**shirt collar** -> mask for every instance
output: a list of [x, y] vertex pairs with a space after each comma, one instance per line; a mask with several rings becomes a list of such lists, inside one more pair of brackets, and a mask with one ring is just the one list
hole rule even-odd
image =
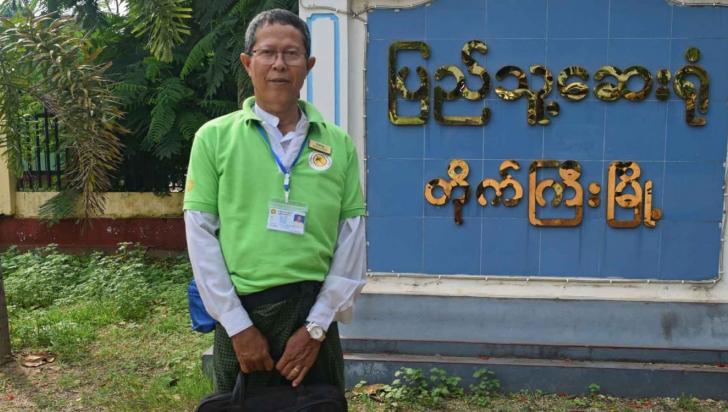
[[[298, 105], [300, 109], [306, 116], [309, 123], [321, 123], [325, 122], [323, 117], [316, 109], [313, 105], [303, 100], [299, 100]], [[242, 105], [242, 121], [253, 120], [262, 121], [262, 119], [254, 112], [255, 96], [251, 96], [246, 98]]]
[[[253, 107], [254, 113], [259, 117], [261, 121], [266, 123], [274, 128], [278, 127], [280, 120], [277, 116], [267, 112], [255, 103]], [[299, 112], [301, 115], [295, 127], [295, 130], [301, 130], [301, 128], [305, 127], [309, 122], [305, 112], [303, 112], [299, 107]]]

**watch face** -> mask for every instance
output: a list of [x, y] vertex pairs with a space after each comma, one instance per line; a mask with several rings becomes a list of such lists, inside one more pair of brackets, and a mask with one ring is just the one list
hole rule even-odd
[[321, 339], [322, 338], [324, 334], [322, 329], [320, 326], [316, 326], [312, 328], [311, 327], [310, 333], [312, 337], [313, 338], [317, 340]]
[[313, 322], [308, 322], [306, 325], [306, 329], [308, 332], [311, 338], [315, 340], [322, 341], [325, 339], [325, 332], [321, 326]]

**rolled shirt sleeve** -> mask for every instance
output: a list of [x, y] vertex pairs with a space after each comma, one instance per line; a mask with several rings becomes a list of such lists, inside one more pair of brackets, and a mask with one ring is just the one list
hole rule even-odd
[[344, 220], [340, 223], [337, 243], [329, 272], [319, 293], [317, 299], [308, 316], [306, 321], [315, 322], [326, 330], [334, 320], [345, 322], [351, 321], [353, 306], [355, 299], [361, 291], [366, 282], [366, 268], [364, 220], [362, 216], [356, 216]]

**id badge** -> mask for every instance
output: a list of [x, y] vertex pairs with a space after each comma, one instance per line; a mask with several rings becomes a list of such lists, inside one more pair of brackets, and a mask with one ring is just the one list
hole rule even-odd
[[286, 203], [282, 201], [270, 201], [268, 209], [268, 218], [267, 229], [277, 231], [285, 232], [300, 235], [304, 234], [305, 223], [307, 211], [307, 207], [305, 204], [292, 202]]

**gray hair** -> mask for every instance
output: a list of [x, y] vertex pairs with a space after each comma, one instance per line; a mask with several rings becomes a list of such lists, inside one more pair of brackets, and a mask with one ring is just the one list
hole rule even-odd
[[271, 9], [260, 13], [253, 18], [249, 24], [246, 31], [245, 36], [246, 53], [250, 55], [255, 44], [256, 40], [256, 34], [257, 30], [268, 24], [272, 24], [291, 25], [301, 33], [305, 47], [306, 57], [309, 57], [311, 53], [311, 36], [307, 25], [299, 16], [287, 10], [281, 9]]

